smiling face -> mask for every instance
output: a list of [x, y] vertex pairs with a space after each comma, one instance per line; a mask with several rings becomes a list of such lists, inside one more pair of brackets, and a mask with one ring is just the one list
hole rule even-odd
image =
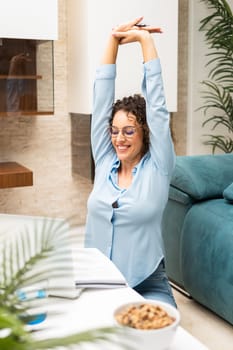
[[[121, 162], [129, 163], [135, 166], [139, 162], [143, 155], [143, 148], [144, 150], [143, 141], [143, 131], [141, 126], [137, 123], [136, 118], [132, 113], [127, 112], [123, 110], [118, 110], [115, 114], [112, 121], [112, 126], [119, 129], [119, 134], [111, 137], [113, 146], [114, 147], [118, 157]], [[121, 129], [127, 126], [131, 126], [135, 127], [135, 131], [132, 135], [128, 136]]]

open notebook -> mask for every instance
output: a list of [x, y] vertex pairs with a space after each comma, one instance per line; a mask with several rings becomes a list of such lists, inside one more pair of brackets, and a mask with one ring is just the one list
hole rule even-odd
[[69, 245], [67, 251], [71, 258], [70, 262], [71, 266], [70, 273], [64, 278], [53, 278], [49, 279], [49, 284], [50, 296], [69, 298], [77, 298], [85, 288], [116, 288], [127, 287], [128, 285], [124, 277], [115, 265], [105, 255], [95, 248], [76, 248]]
[[77, 288], [116, 288], [123, 287], [127, 286], [127, 282], [122, 274], [110, 259], [109, 259], [101, 252], [95, 248], [78, 248], [73, 250], [74, 270], [75, 279], [75, 283]]

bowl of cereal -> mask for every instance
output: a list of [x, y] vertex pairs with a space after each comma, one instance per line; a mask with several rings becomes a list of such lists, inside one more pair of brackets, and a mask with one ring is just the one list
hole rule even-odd
[[133, 349], [142, 349], [151, 350], [149, 349], [163, 350], [168, 348], [172, 341], [180, 321], [180, 313], [176, 308], [169, 304], [161, 301], [145, 299], [141, 301], [124, 304], [117, 308], [114, 312], [114, 319], [117, 324], [117, 326], [121, 328], [121, 334], [128, 339], [133, 339]]

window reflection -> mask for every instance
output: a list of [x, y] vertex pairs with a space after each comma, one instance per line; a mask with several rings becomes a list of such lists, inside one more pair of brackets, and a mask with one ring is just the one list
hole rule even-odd
[[[10, 61], [9, 70], [8, 76], [6, 84], [6, 98], [7, 112], [20, 112], [21, 109], [24, 110], [24, 106], [20, 103], [22, 99], [26, 99], [27, 93], [27, 82], [25, 78], [27, 75], [27, 64], [31, 62], [30, 54], [23, 52], [13, 56]], [[35, 87], [31, 86], [32, 92]]]
[[53, 105], [53, 46], [52, 41], [47, 41], [16, 39], [0, 39], [0, 116], [8, 115], [39, 114], [53, 114], [54, 110]]

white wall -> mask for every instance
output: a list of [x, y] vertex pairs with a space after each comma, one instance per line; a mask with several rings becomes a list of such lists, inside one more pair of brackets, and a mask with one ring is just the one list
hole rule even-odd
[[[187, 133], [187, 154], [191, 155], [200, 154], [208, 154], [212, 153], [212, 148], [203, 144], [203, 142], [207, 139], [204, 134], [214, 133], [211, 129], [212, 125], [210, 124], [202, 128], [202, 123], [207, 119], [205, 118], [202, 111], [196, 109], [203, 105], [203, 101], [201, 91], [203, 91], [203, 86], [199, 83], [208, 78], [209, 68], [204, 67], [208, 60], [206, 56], [205, 56], [208, 51], [205, 41], [204, 33], [199, 31], [200, 24], [200, 20], [210, 14], [210, 10], [207, 9], [206, 5], [202, 2], [194, 0], [191, 0], [189, 4], [189, 53], [188, 88]], [[233, 10], [233, 0], [228, 0], [229, 4]], [[221, 129], [216, 129], [215, 134], [221, 134]], [[215, 153], [221, 153], [217, 149]], [[223, 133], [226, 132], [224, 128]]]
[[[95, 69], [99, 63], [107, 38], [110, 33], [113, 26], [139, 16], [143, 15], [146, 23], [155, 25], [162, 28], [164, 34], [154, 34], [154, 36], [162, 64], [167, 104], [170, 111], [176, 111], [177, 107], [177, 51], [178, 29], [178, 0], [120, 0], [116, 1], [110, 0], [68, 0], [68, 8], [70, 20], [69, 37], [70, 38], [69, 65], [69, 75], [68, 79], [69, 85], [68, 91], [69, 99], [69, 112], [78, 113], [90, 114], [92, 106], [92, 89]], [[142, 57], [136, 43], [128, 46], [121, 47], [119, 52], [117, 65], [118, 69], [118, 77], [116, 87], [116, 98], [131, 94], [136, 92], [140, 92], [141, 84], [142, 64]]]
[[53, 40], [57, 39], [58, 33], [58, 17], [57, 0], [0, 0], [0, 38], [34, 39], [41, 40]]

